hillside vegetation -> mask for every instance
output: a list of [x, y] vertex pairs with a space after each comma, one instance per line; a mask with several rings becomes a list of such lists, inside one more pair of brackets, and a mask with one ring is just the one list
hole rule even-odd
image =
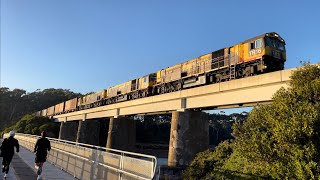
[[51, 106], [67, 100], [81, 95], [82, 94], [72, 92], [72, 91], [64, 89], [57, 89], [51, 88], [49, 89], [45, 89], [41, 91], [38, 90], [34, 92], [29, 93], [22, 89], [15, 89], [11, 90], [5, 87], [1, 87], [0, 90], [0, 131], [6, 127], [14, 124], [27, 114], [30, 114], [40, 110], [42, 110]]
[[27, 115], [25, 116], [15, 124], [7, 128], [2, 132], [7, 133], [12, 130], [13, 130], [18, 133], [23, 133], [27, 134], [40, 135], [40, 134], [42, 131], [46, 131], [48, 136], [54, 138], [58, 138], [60, 125], [59, 123], [55, 123], [51, 121], [52, 120], [47, 117], [37, 117], [33, 115]]

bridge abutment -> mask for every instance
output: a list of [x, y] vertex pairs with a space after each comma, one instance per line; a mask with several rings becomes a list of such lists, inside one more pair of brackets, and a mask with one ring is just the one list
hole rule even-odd
[[184, 112], [177, 112], [179, 111], [172, 112], [171, 128], [170, 133], [169, 153], [168, 156], [168, 166], [173, 167], [183, 166], [187, 166], [193, 159], [197, 153], [205, 150], [209, 148], [209, 134], [208, 119], [207, 114], [200, 111], [185, 110]]
[[121, 150], [132, 151], [135, 149], [136, 137], [136, 125], [134, 120], [133, 117], [125, 117], [115, 118], [111, 117], [110, 119], [109, 126], [107, 142], [106, 148], [118, 149]]

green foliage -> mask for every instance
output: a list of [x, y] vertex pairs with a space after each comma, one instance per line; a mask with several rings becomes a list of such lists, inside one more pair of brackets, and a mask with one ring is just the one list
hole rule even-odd
[[[290, 88], [286, 89], [281, 89], [275, 94], [271, 105], [257, 107], [253, 109], [244, 123], [235, 123], [233, 127], [233, 135], [235, 138], [230, 146], [232, 153], [228, 156], [218, 156], [217, 154], [221, 151], [221, 147], [225, 147], [225, 144], [220, 144], [213, 153], [207, 152], [197, 157], [186, 172], [189, 177], [197, 177], [194, 179], [320, 179], [320, 66], [306, 64], [294, 72], [291, 77]], [[209, 166], [209, 170], [199, 162], [205, 162], [210, 161], [206, 163], [214, 165]], [[197, 168], [191, 167], [198, 162]]]
[[192, 162], [187, 170], [183, 172], [183, 178], [186, 179], [195, 179], [193, 180], [212, 178], [210, 173], [214, 172], [216, 173], [214, 173], [216, 177], [220, 175], [221, 175], [221, 173], [219, 169], [215, 169], [215, 167], [219, 167], [224, 164], [225, 160], [232, 154], [232, 146], [233, 146], [230, 142], [226, 141], [223, 142], [219, 144], [219, 145], [214, 152], [210, 152], [209, 150], [199, 153], [196, 157]]
[[31, 134], [38, 135], [43, 131], [46, 131], [49, 137], [58, 137], [59, 131], [59, 125], [53, 122], [47, 117], [37, 117], [33, 115], [26, 115], [19, 121], [16, 124], [5, 129], [4, 130], [3, 132], [7, 133], [12, 130], [13, 130], [19, 133]]

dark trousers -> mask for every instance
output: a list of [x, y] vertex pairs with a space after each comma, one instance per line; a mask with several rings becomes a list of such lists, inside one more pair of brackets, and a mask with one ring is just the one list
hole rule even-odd
[[7, 173], [9, 172], [9, 166], [12, 160], [13, 156], [14, 155], [10, 155], [8, 156], [4, 156], [3, 159], [2, 163], [3, 167], [2, 168], [2, 172]]

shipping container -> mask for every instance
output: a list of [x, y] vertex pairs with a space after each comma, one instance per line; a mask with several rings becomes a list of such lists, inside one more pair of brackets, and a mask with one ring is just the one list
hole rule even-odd
[[77, 106], [77, 104], [78, 98], [74, 98], [72, 99], [71, 99], [65, 102], [65, 111], [68, 112], [76, 110]]
[[56, 105], [55, 104], [55, 108], [54, 112], [55, 114], [59, 114], [63, 112], [64, 112], [64, 106], [65, 102], [61, 102], [63, 103], [60, 103]]
[[41, 112], [41, 116], [47, 116], [47, 109], [43, 109]]
[[54, 115], [54, 110], [55, 106], [50, 106], [52, 107], [47, 108], [47, 116], [51, 116]]

